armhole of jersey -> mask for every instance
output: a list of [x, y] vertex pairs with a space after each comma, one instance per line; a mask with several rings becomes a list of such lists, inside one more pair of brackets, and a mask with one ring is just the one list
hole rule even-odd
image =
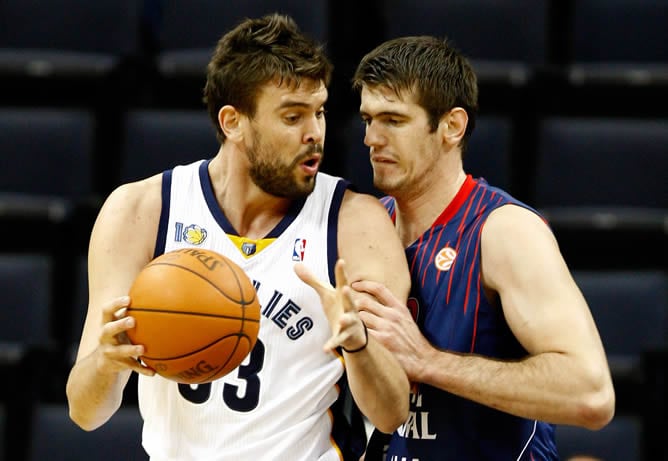
[[393, 223], [396, 224], [396, 216], [395, 203], [394, 199], [390, 196], [384, 196], [379, 199], [381, 203], [385, 208], [389, 215]]
[[154, 254], [154, 258], [163, 254], [165, 250], [169, 218], [169, 217], [172, 177], [172, 170], [163, 171], [162, 180], [162, 190], [161, 197], [162, 199], [161, 210]]
[[335, 286], [335, 276], [334, 269], [338, 254], [338, 217], [345, 191], [350, 187], [350, 183], [345, 180], [341, 179], [337, 182], [330, 206], [328, 218], [327, 252], [328, 267], [330, 283]]

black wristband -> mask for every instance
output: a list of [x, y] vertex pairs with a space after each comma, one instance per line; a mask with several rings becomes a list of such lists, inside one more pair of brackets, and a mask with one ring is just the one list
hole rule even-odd
[[365, 342], [363, 345], [358, 348], [351, 350], [346, 349], [342, 345], [341, 347], [345, 352], [350, 353], [354, 353], [359, 352], [363, 350], [367, 347], [368, 343], [368, 330], [366, 325], [362, 320], [363, 328], [364, 326], [365, 338]]

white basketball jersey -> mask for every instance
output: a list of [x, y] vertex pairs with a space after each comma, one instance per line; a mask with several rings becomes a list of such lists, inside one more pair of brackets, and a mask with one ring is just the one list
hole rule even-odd
[[253, 351], [237, 369], [212, 383], [196, 386], [178, 384], [158, 376], [150, 377], [139, 376], [139, 405], [144, 420], [143, 445], [153, 461], [192, 460], [202, 461], [245, 460], [336, 461], [344, 459], [333, 432], [337, 417], [331, 409], [339, 396], [338, 382], [344, 374], [343, 358], [336, 354], [323, 351], [323, 345], [332, 333], [316, 292], [297, 277], [292, 269], [296, 261], [303, 261], [321, 280], [331, 280], [336, 254], [338, 213], [346, 182], [319, 172], [314, 191], [303, 201], [299, 201], [267, 237], [258, 241], [251, 241], [237, 235], [217, 204], [208, 173], [208, 160], [189, 164], [163, 173], [163, 206], [155, 255], [181, 248], [207, 248], [225, 255], [242, 267], [254, 282], [262, 308], [259, 338]]

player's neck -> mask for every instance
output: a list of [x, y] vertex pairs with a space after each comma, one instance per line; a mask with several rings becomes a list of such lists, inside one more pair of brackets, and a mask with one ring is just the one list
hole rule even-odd
[[292, 200], [267, 194], [254, 184], [244, 169], [236, 162], [220, 154], [209, 163], [209, 172], [215, 197], [223, 213], [239, 235], [253, 239], [263, 238], [283, 219], [291, 204]]
[[428, 185], [413, 188], [409, 193], [404, 193], [399, 197], [395, 197], [396, 203], [396, 229], [405, 248], [416, 240], [433, 225], [435, 221], [453, 200], [464, 183], [466, 176], [463, 170], [459, 170], [456, 174], [441, 178], [441, 180]]

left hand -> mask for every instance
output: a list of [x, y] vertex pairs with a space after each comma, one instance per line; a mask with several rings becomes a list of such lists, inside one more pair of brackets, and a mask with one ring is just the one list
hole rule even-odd
[[345, 349], [354, 350], [363, 346], [367, 340], [364, 326], [352, 299], [352, 290], [347, 281], [343, 260], [339, 259], [335, 266], [335, 275], [336, 287], [332, 287], [330, 283], [321, 281], [302, 263], [295, 264], [294, 269], [298, 277], [305, 283], [312, 287], [318, 294], [320, 298], [332, 331], [332, 335], [323, 348], [328, 351], [340, 346]]

